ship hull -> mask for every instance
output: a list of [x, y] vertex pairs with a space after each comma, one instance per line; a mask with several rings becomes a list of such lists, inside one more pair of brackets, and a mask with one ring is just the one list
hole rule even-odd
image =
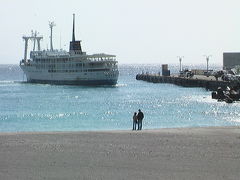
[[48, 84], [61, 85], [85, 85], [89, 86], [100, 85], [116, 85], [117, 83], [119, 73], [118, 71], [110, 72], [112, 71], [107, 72], [103, 71], [93, 72], [76, 72], [54, 73], [50, 73], [46, 70], [37, 70], [34, 68], [30, 66], [26, 66], [22, 65], [24, 66], [20, 66], [21, 68], [24, 72], [26, 76], [27, 80], [27, 82], [32, 83]]
[[44, 80], [34, 79], [30, 79], [26, 81], [29, 83], [33, 83], [44, 84], [63, 85], [77, 85], [92, 86], [109, 85], [115, 85], [117, 84], [117, 80], [70, 80], [66, 81], [60, 80]]

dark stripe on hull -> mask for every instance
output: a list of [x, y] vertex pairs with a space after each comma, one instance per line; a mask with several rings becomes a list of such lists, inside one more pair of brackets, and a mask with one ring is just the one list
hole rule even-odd
[[62, 81], [50, 80], [41, 80], [31, 79], [26, 82], [33, 83], [47, 84], [62, 85], [84, 85], [88, 86], [105, 85], [115, 85], [117, 84], [117, 80], [83, 80], [79, 81], [81, 80], [71, 81], [64, 81], [60, 80]]

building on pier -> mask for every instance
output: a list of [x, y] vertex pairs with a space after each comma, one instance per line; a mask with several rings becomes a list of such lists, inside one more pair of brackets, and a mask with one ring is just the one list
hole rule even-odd
[[224, 52], [223, 55], [223, 69], [228, 70], [232, 69], [233, 68], [238, 65], [239, 67], [240, 63], [240, 52]]

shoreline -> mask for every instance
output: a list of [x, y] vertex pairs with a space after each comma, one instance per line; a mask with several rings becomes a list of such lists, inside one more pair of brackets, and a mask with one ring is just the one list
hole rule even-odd
[[130, 130], [92, 131], [60, 132], [32, 132], [10, 133], [0, 133], [0, 179], [175, 179], [179, 180], [184, 179], [238, 179], [240, 175], [240, 126], [228, 126], [226, 127], [201, 127], [179, 128], [166, 128], [151, 130], [134, 131]]
[[113, 130], [88, 130], [64, 131], [27, 131], [9, 132], [0, 132], [0, 136], [3, 135], [22, 135], [41, 134], [70, 134], [89, 133], [119, 133], [136, 132], [140, 132], [138, 133], [145, 132], [149, 132], [154, 133], [166, 131], [182, 130], [186, 130], [209, 129], [222, 129], [220, 128], [226, 129], [239, 128], [240, 130], [240, 126], [203, 126], [198, 127], [182, 127], [164, 128], [148, 129], [136, 130], [134, 131], [130, 129], [117, 130], [119, 129]]

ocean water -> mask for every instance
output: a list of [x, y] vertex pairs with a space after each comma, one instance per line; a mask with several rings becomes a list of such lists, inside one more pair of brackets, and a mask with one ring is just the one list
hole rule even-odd
[[[132, 129], [132, 117], [134, 112], [140, 109], [144, 112], [145, 116], [143, 123], [143, 129], [169, 128], [184, 127], [226, 126], [236, 126], [240, 125], [240, 102], [229, 104], [211, 99], [211, 92], [201, 88], [185, 88], [170, 84], [157, 84], [141, 81], [137, 81], [135, 77], [137, 73], [146, 72], [153, 72], [158, 73], [161, 68], [161, 64], [155, 65], [119, 65], [120, 75], [117, 86], [88, 87], [80, 86], [64, 86], [22, 83], [25, 79], [21, 69], [16, 65], [0, 65], [0, 132], [44, 131], [62, 131], [121, 130]], [[177, 72], [179, 66], [175, 65], [168, 65], [172, 73]], [[217, 64], [214, 68], [220, 68]], [[200, 64], [197, 68], [201, 67]]]

